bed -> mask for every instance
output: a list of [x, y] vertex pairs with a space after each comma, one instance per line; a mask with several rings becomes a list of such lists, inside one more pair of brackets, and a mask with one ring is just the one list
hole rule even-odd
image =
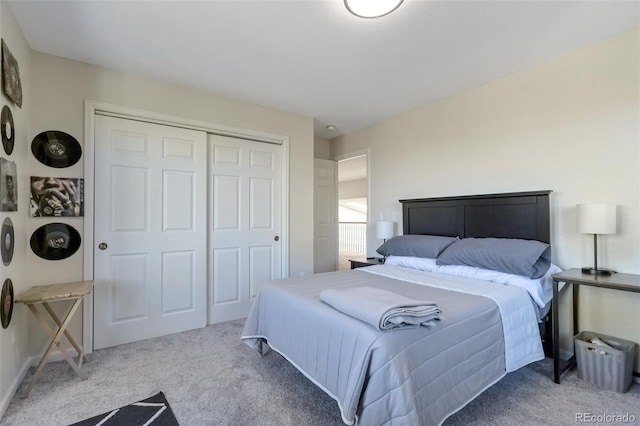
[[[549, 261], [549, 191], [403, 200], [403, 235], [387, 241], [380, 249], [385, 255], [391, 251], [387, 264], [358, 269], [276, 280], [264, 285], [253, 303], [241, 337], [245, 343], [262, 354], [271, 349], [276, 351], [337, 402], [343, 422], [348, 425], [438, 425], [511, 371], [544, 358], [540, 319], [548, 309], [548, 293], [553, 265]], [[374, 291], [420, 301], [433, 301], [441, 315], [418, 326], [403, 322], [390, 330], [383, 330], [354, 311], [367, 312], [370, 300], [365, 299], [346, 310], [334, 303], [325, 295], [348, 295], [357, 290]], [[526, 274], [525, 280], [501, 283], [494, 275], [521, 277]], [[496, 269], [512, 268], [507, 272], [490, 269], [497, 263]], [[531, 281], [547, 287], [530, 287]], [[490, 242], [488, 256], [484, 247]], [[494, 257], [496, 251], [505, 257]]]

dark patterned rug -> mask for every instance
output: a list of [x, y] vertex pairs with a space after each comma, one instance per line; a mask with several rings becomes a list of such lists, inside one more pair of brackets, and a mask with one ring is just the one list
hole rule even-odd
[[159, 393], [151, 397], [111, 411], [82, 421], [69, 426], [144, 426], [148, 425], [155, 426], [179, 426], [179, 425], [163, 393]]

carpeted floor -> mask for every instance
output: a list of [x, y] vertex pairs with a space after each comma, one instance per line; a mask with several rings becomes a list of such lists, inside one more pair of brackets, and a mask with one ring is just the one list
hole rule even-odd
[[[90, 355], [90, 361], [83, 365], [82, 377], [78, 377], [64, 361], [48, 364], [27, 400], [20, 399], [23, 384], [0, 421], [0, 425], [67, 425], [150, 396], [163, 391], [181, 426], [202, 425], [266, 426], [303, 425], [333, 426], [342, 424], [337, 404], [277, 354], [273, 352], [262, 358], [239, 340], [244, 320], [240, 320], [164, 337], [97, 351]], [[551, 380], [552, 362], [548, 359], [511, 373], [445, 422], [445, 425], [576, 425], [576, 417], [587, 413], [593, 415], [631, 415], [636, 418], [631, 424], [640, 424], [640, 384], [633, 384], [629, 392], [622, 394], [600, 389], [578, 379], [575, 369], [564, 375], [560, 386]]]
[[339, 261], [338, 270], [347, 270], [351, 269], [350, 259], [361, 259], [367, 256], [363, 253], [354, 253], [341, 251], [339, 254]]

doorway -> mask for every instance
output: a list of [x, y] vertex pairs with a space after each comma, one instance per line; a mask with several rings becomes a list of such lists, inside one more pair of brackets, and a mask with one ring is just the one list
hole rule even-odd
[[366, 257], [367, 245], [368, 194], [368, 155], [364, 153], [350, 155], [338, 161], [338, 224], [339, 270], [350, 269], [350, 259]]

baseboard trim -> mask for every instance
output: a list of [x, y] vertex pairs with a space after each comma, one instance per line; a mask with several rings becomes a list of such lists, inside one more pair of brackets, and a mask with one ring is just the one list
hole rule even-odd
[[[47, 359], [47, 363], [56, 362], [61, 361], [65, 359], [62, 353], [58, 350], [51, 353]], [[31, 360], [31, 366], [37, 366], [42, 356], [33, 356], [28, 359]], [[68, 353], [72, 358], [76, 358], [78, 355], [77, 351], [73, 348], [66, 348]]]
[[0, 402], [0, 420], [3, 417], [11, 401], [16, 393], [18, 388], [24, 379], [29, 369], [33, 364], [35, 359], [37, 363], [37, 357], [28, 357], [25, 361], [17, 376], [16, 376], [8, 390], [2, 397], [2, 399]]
[[[19, 387], [22, 383], [28, 372], [31, 367], [36, 367], [39, 362], [40, 362], [41, 356], [31, 356], [26, 359], [18, 374], [13, 381], [7, 392], [3, 395], [0, 401], [0, 420], [2, 419], [11, 401], [15, 395]], [[63, 354], [58, 350], [49, 355], [47, 363], [65, 360]], [[73, 348], [67, 350], [73, 358], [77, 357], [77, 351]]]

